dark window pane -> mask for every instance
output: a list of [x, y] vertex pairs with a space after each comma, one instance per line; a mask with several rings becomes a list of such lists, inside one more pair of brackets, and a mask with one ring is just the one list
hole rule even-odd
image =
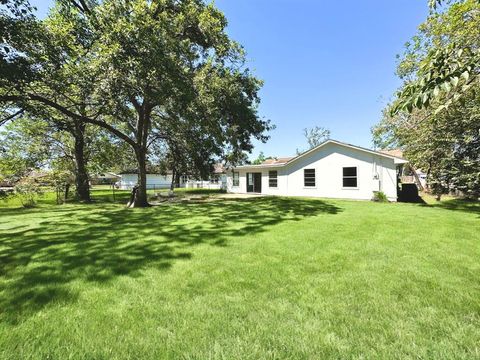
[[307, 187], [315, 187], [315, 169], [304, 169], [304, 186]]
[[355, 167], [344, 167], [343, 170], [343, 176], [357, 176], [357, 168]]
[[239, 186], [239, 173], [237, 172], [233, 172], [233, 186]]
[[276, 171], [269, 171], [269, 187], [277, 187], [277, 182], [278, 172]]
[[304, 185], [306, 187], [315, 187], [315, 180], [305, 180]]
[[343, 187], [357, 187], [357, 178], [355, 177], [351, 177], [353, 178], [343, 178]]

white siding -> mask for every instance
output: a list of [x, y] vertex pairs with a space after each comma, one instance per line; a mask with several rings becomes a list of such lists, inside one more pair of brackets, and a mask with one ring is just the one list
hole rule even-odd
[[[374, 181], [374, 177], [377, 173], [380, 184], [380, 190], [384, 192], [391, 201], [397, 201], [397, 191], [396, 166], [393, 159], [333, 143], [329, 143], [324, 146], [299, 159], [284, 167], [272, 168], [238, 169], [240, 176], [240, 187], [232, 187], [232, 172], [228, 174], [227, 188], [229, 192], [238, 193], [246, 193], [246, 172], [262, 172], [262, 194], [273, 195], [299, 196], [355, 199], [372, 199], [373, 191], [378, 190], [378, 182]], [[343, 188], [343, 167], [357, 167], [357, 188]], [[315, 169], [316, 175], [316, 186], [312, 188], [304, 187], [304, 169]], [[278, 170], [278, 188], [269, 188], [268, 175], [269, 170]]]
[[[155, 174], [147, 174], [147, 189], [152, 189], [169, 188], [171, 184], [172, 178], [171, 174], [166, 176]], [[138, 174], [122, 174], [120, 182], [120, 189], [129, 190], [138, 183]]]

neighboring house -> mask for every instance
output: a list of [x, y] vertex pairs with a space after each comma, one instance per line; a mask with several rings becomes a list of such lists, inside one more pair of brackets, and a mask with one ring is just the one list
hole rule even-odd
[[238, 166], [228, 173], [227, 190], [232, 193], [253, 193], [273, 195], [358, 199], [371, 199], [375, 191], [383, 191], [390, 201], [397, 201], [397, 172], [407, 161], [401, 158], [333, 140], [328, 140], [318, 146], [302, 154], [292, 158], [286, 158], [270, 159], [259, 165], [252, 165]]
[[181, 179], [181, 187], [183, 182], [185, 188], [195, 188], [218, 189], [226, 189], [227, 185], [227, 173], [225, 168], [222, 163], [218, 163], [214, 165], [214, 170], [212, 175], [209, 180], [201, 180], [189, 178], [188, 176], [183, 176]]
[[[158, 173], [148, 172], [147, 175], [147, 189], [166, 189], [170, 188], [172, 180], [172, 174], [168, 172], [166, 176]], [[119, 189], [126, 190], [131, 190], [138, 182], [138, 170], [127, 170], [120, 173], [121, 178], [119, 182], [117, 182]]]
[[103, 173], [97, 174], [91, 177], [91, 184], [94, 185], [110, 185], [114, 184], [120, 180], [121, 176], [111, 172], [107, 172]]
[[[226, 170], [222, 164], [215, 164], [213, 174], [209, 180], [201, 180], [185, 175], [180, 176], [179, 184], [175, 185], [181, 188], [194, 188], [217, 189], [226, 189], [227, 177]], [[170, 188], [172, 181], [172, 172], [168, 170], [166, 176], [152, 171], [147, 173], [147, 189], [166, 189]], [[128, 170], [120, 173], [120, 181], [116, 183], [121, 190], [130, 190], [138, 183], [138, 172], [135, 170]]]

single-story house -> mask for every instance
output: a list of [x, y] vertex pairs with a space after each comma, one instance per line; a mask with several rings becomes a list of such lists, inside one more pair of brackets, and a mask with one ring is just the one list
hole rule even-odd
[[181, 180], [182, 180], [180, 185], [189, 188], [194, 188], [217, 189], [226, 189], [227, 183], [227, 173], [226, 169], [223, 164], [217, 162], [214, 166], [213, 173], [209, 180], [200, 180], [187, 176], [183, 176]]
[[[166, 189], [170, 188], [172, 181], [172, 173], [170, 172], [165, 175], [150, 171], [147, 171], [147, 189]], [[117, 184], [118, 188], [122, 190], [131, 190], [138, 182], [138, 170], [126, 170], [119, 173], [121, 177]]]
[[[179, 182], [176, 186], [183, 188], [194, 188], [217, 189], [226, 189], [226, 181], [227, 177], [225, 168], [222, 164], [218, 163], [214, 165], [213, 173], [209, 180], [200, 180], [195, 177], [192, 177], [188, 175], [184, 175], [180, 176]], [[170, 188], [172, 181], [172, 172], [168, 170], [166, 174], [160, 174], [151, 170], [147, 172], [147, 189], [166, 189]], [[127, 170], [120, 173], [120, 181], [117, 182], [118, 187], [123, 190], [131, 190], [138, 182], [138, 170]]]
[[397, 201], [397, 175], [402, 166], [409, 162], [404, 159], [372, 150], [334, 140], [328, 140], [318, 146], [293, 158], [284, 158], [270, 159], [259, 165], [250, 165], [238, 166], [228, 172], [227, 183], [227, 191], [231, 193], [251, 193], [272, 195], [318, 197], [353, 199], [371, 199], [375, 192], [383, 192], [390, 201]]
[[116, 174], [112, 172], [106, 172], [102, 173], [96, 174], [91, 177], [90, 181], [92, 185], [109, 185], [114, 184], [120, 180], [121, 176]]

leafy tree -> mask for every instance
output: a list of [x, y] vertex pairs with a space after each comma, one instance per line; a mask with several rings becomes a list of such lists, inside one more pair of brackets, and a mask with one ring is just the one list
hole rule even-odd
[[[29, 114], [25, 114], [17, 120], [6, 125], [4, 130], [0, 132], [0, 139], [3, 145], [3, 152], [0, 157], [0, 171], [6, 175], [15, 182], [29, 173], [33, 169], [47, 168], [59, 173], [68, 173], [74, 178], [76, 197], [82, 201], [90, 201], [89, 172], [97, 172], [117, 166], [121, 159], [129, 155], [123, 148], [111, 140], [111, 136], [106, 131], [99, 131], [90, 125], [72, 122], [67, 118], [53, 118], [46, 116], [42, 118], [37, 111], [37, 117], [33, 117]], [[54, 112], [52, 116], [57, 116]]]
[[[419, 28], [419, 32], [407, 46], [404, 55], [400, 60], [397, 73], [405, 81], [393, 103], [387, 107], [382, 122], [373, 129], [374, 138], [378, 146], [399, 146], [404, 148], [406, 156], [417, 167], [426, 170], [431, 191], [439, 197], [445, 192], [456, 190], [474, 198], [480, 197], [480, 99], [478, 95], [479, 84], [477, 80], [478, 63], [465, 70], [465, 64], [471, 61], [480, 44], [480, 5], [478, 1], [467, 0], [454, 2], [442, 12], [433, 12]], [[444, 53], [453, 50], [450, 54]]]
[[129, 145], [134, 152], [139, 172], [139, 186], [134, 206], [147, 206], [146, 187], [146, 168], [149, 147], [154, 141], [171, 136], [168, 127], [156, 128], [157, 124], [170, 124], [160, 119], [181, 119], [195, 125], [189, 127], [196, 130], [195, 136], [208, 138], [215, 146], [216, 152], [239, 153], [252, 150], [251, 138], [266, 139], [263, 133], [271, 126], [257, 116], [258, 93], [261, 83], [243, 67], [245, 56], [241, 47], [229, 39], [225, 32], [226, 19], [213, 5], [206, 5], [200, 0], [150, 2], [145, 0], [121, 1], [110, 0], [97, 4], [93, 2], [59, 2], [59, 9], [42, 24], [42, 33], [46, 34], [38, 44], [15, 43], [16, 48], [36, 65], [35, 81], [13, 87], [3, 86], [0, 95], [0, 101], [7, 102], [10, 109], [22, 108], [37, 103], [42, 103], [79, 122], [97, 125]]
[[253, 165], [257, 165], [261, 164], [267, 159], [262, 151], [261, 151], [256, 159], [253, 161], [252, 162]]
[[[412, 112], [414, 108], [421, 109], [427, 107], [434, 107], [437, 112], [445, 110], [455, 102], [462, 101], [463, 97], [469, 93], [471, 89], [479, 86], [479, 76], [480, 50], [478, 46], [480, 0], [464, 0], [462, 1], [451, 1], [451, 6], [441, 13], [433, 11], [427, 20], [420, 28], [420, 34], [415, 38], [409, 54], [403, 62], [404, 66], [411, 62], [406, 72], [415, 74], [402, 87], [398, 93], [397, 98], [391, 109], [392, 114], [401, 111]], [[435, 0], [430, 0], [430, 6], [434, 9], [444, 2]]]
[[480, 115], [479, 98], [472, 93], [465, 99], [465, 105], [453, 105], [448, 111], [433, 115], [429, 109], [416, 110], [411, 113], [401, 112], [392, 117], [388, 108], [384, 111], [384, 119], [373, 129], [373, 133], [376, 145], [381, 148], [400, 147], [404, 149], [405, 157], [417, 168], [421, 169], [427, 173], [427, 179], [429, 188], [439, 199], [442, 194], [457, 190], [470, 197], [477, 199], [480, 195]]

